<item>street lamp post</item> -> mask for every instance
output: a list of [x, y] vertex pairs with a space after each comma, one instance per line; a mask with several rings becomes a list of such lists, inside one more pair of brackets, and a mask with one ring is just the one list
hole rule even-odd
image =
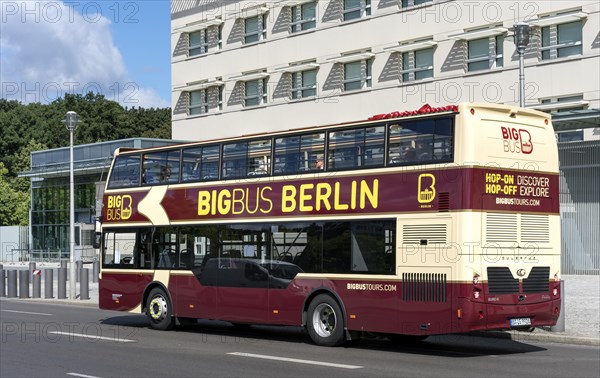
[[70, 299], [76, 299], [76, 280], [75, 243], [74, 220], [74, 165], [73, 146], [74, 134], [77, 124], [77, 114], [73, 111], [67, 111], [64, 122], [70, 134], [70, 158], [69, 162], [70, 184], [69, 190], [70, 196], [70, 230], [69, 234], [70, 256]]
[[514, 31], [514, 41], [516, 45], [519, 58], [519, 103], [521, 107], [525, 107], [525, 90], [524, 67], [524, 53], [530, 39], [531, 27], [530, 25], [524, 22], [518, 22], [513, 25]]

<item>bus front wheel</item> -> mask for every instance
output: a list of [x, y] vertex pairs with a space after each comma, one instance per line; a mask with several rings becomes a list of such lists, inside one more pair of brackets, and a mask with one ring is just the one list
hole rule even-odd
[[151, 327], [158, 330], [167, 330], [172, 329], [175, 323], [174, 317], [172, 315], [172, 310], [170, 301], [164, 290], [155, 287], [150, 293], [147, 300], [146, 311]]
[[322, 294], [314, 298], [311, 302], [308, 308], [308, 313], [307, 328], [309, 335], [315, 344], [323, 346], [338, 346], [344, 343], [344, 321], [341, 309], [338, 303], [329, 295]]

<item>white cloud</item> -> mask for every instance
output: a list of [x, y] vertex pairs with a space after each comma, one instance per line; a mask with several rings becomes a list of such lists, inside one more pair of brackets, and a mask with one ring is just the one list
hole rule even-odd
[[122, 55], [113, 42], [110, 20], [92, 9], [71, 8], [61, 1], [0, 1], [0, 80], [1, 84], [0, 93], [2, 98], [18, 100], [24, 103], [35, 102], [47, 103], [68, 93], [84, 94], [90, 91], [99, 92], [109, 99], [118, 101], [125, 106], [160, 107], [170, 106], [170, 102], [161, 98], [153, 89], [141, 87], [130, 80]]
[[125, 94], [124, 99], [119, 99], [119, 101], [123, 106], [134, 107], [140, 107], [147, 108], [154, 107], [161, 108], [170, 107], [171, 103], [166, 100], [161, 98], [155, 90], [151, 88], [137, 88], [132, 85], [129, 89], [122, 93]]

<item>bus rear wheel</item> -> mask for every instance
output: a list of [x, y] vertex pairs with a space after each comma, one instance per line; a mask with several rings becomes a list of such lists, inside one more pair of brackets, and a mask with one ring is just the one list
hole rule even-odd
[[148, 297], [146, 307], [146, 312], [152, 328], [158, 330], [169, 330], [173, 328], [175, 323], [175, 319], [172, 315], [172, 308], [168, 297], [162, 288], [153, 288]]
[[308, 308], [308, 313], [307, 328], [309, 335], [315, 344], [322, 346], [337, 346], [341, 345], [345, 342], [344, 333], [344, 321], [342, 312], [338, 303], [329, 295], [322, 294], [314, 298], [311, 302]]

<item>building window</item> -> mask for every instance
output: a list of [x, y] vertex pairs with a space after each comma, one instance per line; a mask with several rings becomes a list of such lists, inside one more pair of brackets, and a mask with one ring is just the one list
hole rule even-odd
[[469, 72], [489, 69], [493, 67], [503, 67], [503, 50], [504, 36], [499, 35], [494, 37], [488, 37], [477, 39], [467, 41], [467, 48], [468, 52], [467, 67]]
[[206, 29], [201, 30], [189, 33], [188, 56], [195, 56], [203, 54], [208, 51], [208, 34]]
[[222, 41], [223, 25], [219, 25], [217, 29], [217, 47], [220, 51], [222, 48]]
[[365, 88], [371, 87], [372, 73], [372, 59], [357, 61], [344, 64], [344, 91], [348, 91], [357, 90]]
[[420, 5], [429, 2], [433, 2], [433, 0], [402, 0], [402, 7], [404, 8], [412, 6]]
[[221, 111], [223, 110], [223, 100], [224, 86], [222, 85], [221, 84], [218, 88], [218, 101], [217, 99], [218, 110]]
[[346, 21], [363, 18], [371, 15], [371, 0], [343, 0], [343, 20]]
[[584, 135], [583, 130], [575, 130], [573, 131], [568, 131], [557, 133], [558, 141], [559, 143], [566, 142], [570, 142], [583, 141], [584, 139]]
[[406, 52], [402, 53], [402, 81], [405, 82], [425, 79], [433, 77], [433, 48], [428, 48], [428, 49]]
[[256, 16], [245, 19], [245, 27], [244, 41], [246, 44], [256, 42], [266, 38], [266, 14]]
[[189, 115], [196, 115], [203, 114], [208, 112], [208, 97], [207, 90], [199, 90], [197, 91], [193, 91], [189, 93]]
[[245, 82], [245, 96], [244, 98], [245, 102], [245, 106], [255, 106], [267, 103], [266, 83], [266, 79], [258, 79]]
[[296, 72], [292, 73], [292, 98], [295, 99], [305, 98], [307, 97], [316, 96], [317, 90], [316, 80], [317, 74], [317, 69], [305, 70], [307, 71]]
[[557, 25], [547, 26], [542, 28], [542, 46], [541, 50], [542, 54], [542, 60], [565, 57], [582, 54], [582, 21], [576, 21]]
[[307, 3], [301, 5], [293, 6], [291, 8], [291, 33], [312, 29], [316, 27], [316, 19], [317, 1], [313, 2]]
[[583, 110], [586, 108], [587, 102], [583, 100], [583, 95], [573, 95], [575, 96], [570, 96], [551, 98], [544, 99], [540, 101], [544, 108], [539, 110], [549, 113], [558, 113], [571, 111], [576, 110]]

